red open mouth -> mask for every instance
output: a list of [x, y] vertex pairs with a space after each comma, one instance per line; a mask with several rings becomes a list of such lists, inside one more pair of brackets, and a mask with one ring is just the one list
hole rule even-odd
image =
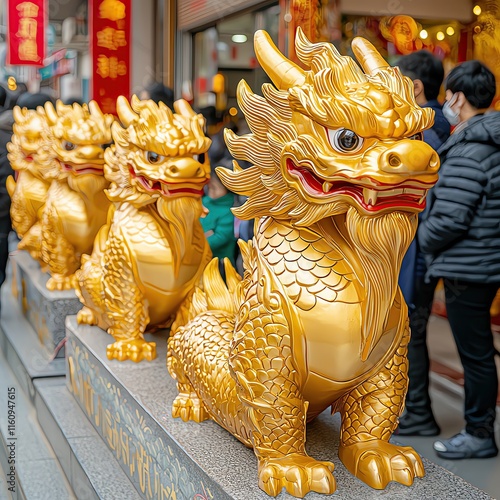
[[34, 157], [30, 155], [26, 155], [24, 159], [25, 159], [25, 161], [31, 162], [35, 159], [32, 158]]
[[62, 171], [68, 172], [74, 175], [82, 175], [86, 174], [103, 175], [103, 169], [98, 167], [94, 164], [74, 165], [69, 163], [59, 162], [61, 167]]
[[[137, 175], [133, 168], [129, 166], [129, 171], [132, 178], [136, 180], [146, 191], [153, 193], [158, 193], [164, 196], [189, 195], [200, 196], [200, 198], [203, 194], [203, 188], [208, 181], [206, 178], [198, 180], [188, 179], [183, 180], [180, 182], [169, 182], [165, 180], [151, 180], [144, 176]], [[195, 183], [196, 187], [191, 186]]]
[[375, 212], [387, 209], [409, 209], [422, 211], [425, 207], [425, 196], [428, 190], [433, 185], [418, 184], [414, 182], [403, 182], [399, 184], [385, 184], [370, 178], [371, 185], [356, 184], [352, 182], [360, 179], [332, 181], [327, 181], [318, 177], [313, 171], [305, 167], [298, 167], [291, 160], [287, 159], [287, 170], [290, 175], [299, 179], [309, 194], [319, 197], [328, 197], [332, 195], [346, 195], [352, 197], [367, 211]]

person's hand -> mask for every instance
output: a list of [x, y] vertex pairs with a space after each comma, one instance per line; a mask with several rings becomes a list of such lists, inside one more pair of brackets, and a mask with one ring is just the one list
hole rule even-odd
[[214, 233], [214, 231], [213, 230], [209, 230], [204, 233], [207, 238], [213, 235]]
[[202, 205], [202, 212], [200, 216], [200, 218], [205, 218], [209, 213], [208, 207], [207, 209], [206, 207]]

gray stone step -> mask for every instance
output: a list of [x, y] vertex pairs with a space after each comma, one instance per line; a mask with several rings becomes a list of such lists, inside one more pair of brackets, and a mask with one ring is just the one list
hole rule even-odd
[[32, 380], [39, 378], [60, 377], [65, 375], [65, 358], [58, 358], [52, 359], [52, 354], [43, 346], [28, 320], [24, 317], [17, 302], [12, 295], [9, 281], [1, 288], [0, 343], [0, 348], [17, 379], [19, 384], [32, 401], [36, 392]]
[[[43, 432], [38, 423], [35, 411], [31, 401], [24, 392], [21, 385], [10, 368], [4, 356], [0, 353], [0, 465], [3, 470], [6, 488], [12, 488], [9, 492], [9, 498], [16, 499], [41, 500], [66, 500], [75, 498], [71, 488]], [[8, 391], [10, 387], [10, 394], [15, 394], [15, 399], [10, 400], [15, 406], [11, 407], [15, 416], [15, 427], [9, 426], [8, 416]], [[10, 476], [12, 466], [16, 472]]]
[[[137, 364], [106, 359], [106, 346], [112, 339], [99, 328], [77, 325], [75, 316], [67, 318], [67, 356], [70, 376], [66, 380], [81, 408], [143, 498], [152, 499], [169, 498], [168, 494], [175, 492], [175, 498], [185, 500], [196, 498], [250, 500], [269, 500], [268, 496], [258, 488], [257, 462], [253, 451], [246, 448], [223, 429], [210, 420], [199, 424], [172, 418], [171, 405], [177, 393], [175, 383], [166, 370], [166, 334], [146, 335], [147, 340], [156, 340], [158, 357], [154, 361]], [[331, 498], [344, 499], [426, 499], [447, 500], [455, 498], [479, 500], [492, 498], [455, 475], [425, 459], [426, 476], [408, 487], [393, 482], [383, 491], [374, 490], [349, 474], [337, 456], [340, 419], [325, 412], [307, 427], [307, 451], [316, 459], [334, 461], [337, 490]], [[324, 499], [328, 496], [311, 493], [305, 497], [309, 500]], [[281, 500], [295, 498], [283, 492], [276, 497]]]
[[88, 499], [119, 500], [139, 500], [140, 497], [112, 454], [90, 423], [66, 387], [64, 379], [53, 378], [51, 379], [38, 379], [34, 382], [36, 390], [35, 406], [39, 423], [52, 447], [67, 478], [79, 500]]
[[45, 287], [50, 275], [41, 271], [40, 266], [26, 251], [16, 250], [10, 253], [11, 275], [11, 289], [15, 290], [16, 299], [20, 310], [38, 336], [40, 343], [55, 357], [64, 357], [65, 319], [66, 315], [76, 314], [82, 306], [74, 290], [56, 291], [50, 291]]

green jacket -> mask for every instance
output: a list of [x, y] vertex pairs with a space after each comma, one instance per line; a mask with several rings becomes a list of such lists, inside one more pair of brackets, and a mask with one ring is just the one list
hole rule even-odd
[[214, 257], [218, 257], [221, 261], [224, 257], [228, 257], [233, 265], [235, 265], [236, 241], [234, 233], [234, 217], [230, 209], [234, 206], [234, 198], [233, 194], [229, 193], [215, 200], [207, 196], [203, 196], [203, 205], [209, 210], [209, 214], [204, 218], [200, 219], [204, 232], [213, 231], [213, 234], [207, 237], [208, 242]]

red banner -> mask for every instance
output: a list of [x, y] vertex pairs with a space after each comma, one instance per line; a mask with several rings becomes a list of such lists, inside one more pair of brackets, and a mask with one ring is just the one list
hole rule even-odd
[[131, 11], [131, 0], [90, 0], [90, 25], [92, 68], [92, 75], [91, 96], [100, 106], [103, 112], [116, 114], [116, 100], [118, 96], [123, 95], [130, 98], [130, 85]]
[[8, 50], [7, 61], [7, 65], [20, 65], [43, 66], [43, 62], [45, 57], [45, 48], [46, 44], [45, 37], [47, 24], [48, 6], [47, 0], [8, 0], [8, 27], [7, 44]]

